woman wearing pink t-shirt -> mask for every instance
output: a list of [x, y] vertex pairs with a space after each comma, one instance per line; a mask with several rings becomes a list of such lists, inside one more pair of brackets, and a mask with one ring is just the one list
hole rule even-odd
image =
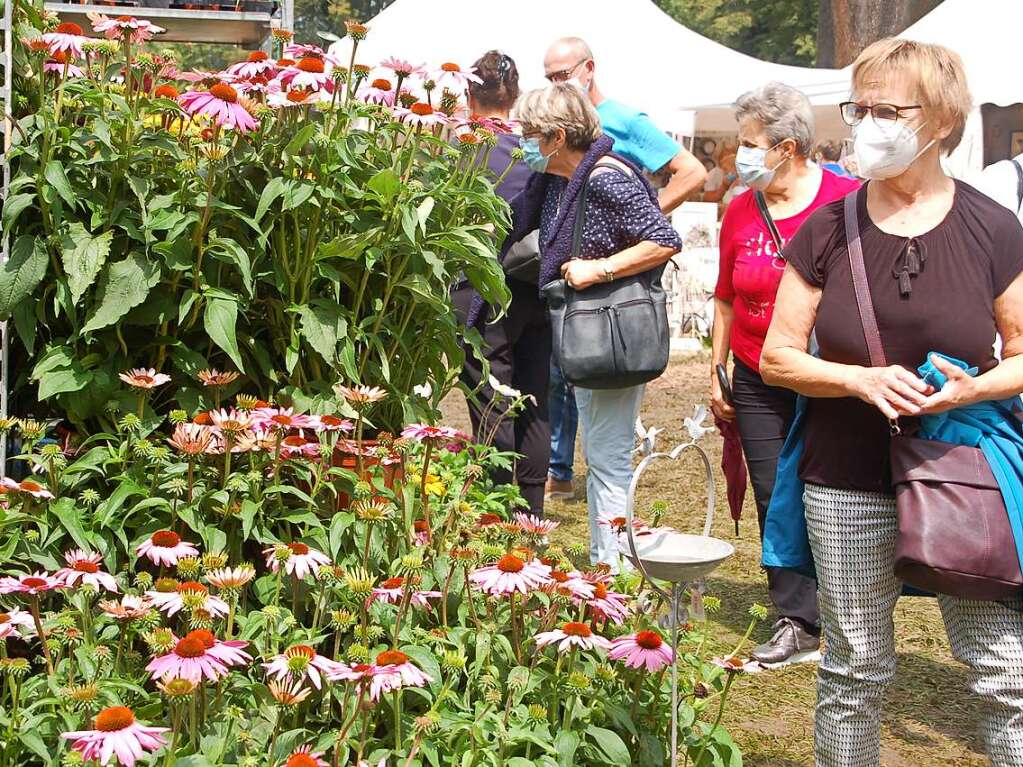
[[[735, 164], [741, 182], [750, 189], [731, 200], [721, 225], [719, 273], [715, 294], [712, 367], [712, 408], [719, 419], [736, 420], [754, 493], [761, 531], [774, 484], [778, 458], [794, 417], [796, 396], [791, 391], [765, 385], [759, 373], [760, 354], [772, 317], [775, 298], [785, 266], [782, 248], [814, 210], [858, 188], [858, 182], [819, 168], [807, 159], [814, 148], [814, 120], [810, 103], [800, 91], [779, 83], [771, 83], [741, 96], [735, 103], [740, 143]], [[792, 570], [768, 567], [768, 589], [779, 616], [773, 639], [755, 649], [753, 657], [764, 663], [778, 663], [820, 647], [815, 579]], [[727, 362], [730, 351], [734, 357], [731, 403], [727, 399], [716, 374], [716, 365]], [[769, 214], [766, 218], [757, 204], [758, 192]]]

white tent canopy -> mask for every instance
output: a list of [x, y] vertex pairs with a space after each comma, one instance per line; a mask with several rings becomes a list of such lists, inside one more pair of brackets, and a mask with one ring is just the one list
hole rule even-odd
[[[593, 50], [601, 89], [608, 95], [648, 112], [662, 128], [678, 133], [693, 133], [682, 107], [730, 100], [757, 84], [776, 79], [798, 85], [819, 78], [835, 82], [842, 78], [835, 70], [815, 70], [769, 63], [737, 52], [704, 37], [673, 20], [649, 0], [522, 0], [512, 5], [496, 0], [397, 0], [368, 23], [371, 32], [358, 49], [358, 62], [374, 64], [391, 55], [436, 67], [445, 60], [468, 67], [487, 50], [498, 49], [515, 59], [523, 88], [541, 87], [544, 82], [542, 60], [547, 46], [558, 37], [572, 35], [584, 38]], [[347, 62], [351, 48], [347, 38], [331, 46], [331, 52]], [[734, 129], [734, 121], [723, 129]]]

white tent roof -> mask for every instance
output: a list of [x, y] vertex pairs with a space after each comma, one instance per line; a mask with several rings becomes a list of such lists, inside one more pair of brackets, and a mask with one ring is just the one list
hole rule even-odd
[[[499, 49], [516, 60], [523, 89], [544, 85], [542, 59], [547, 46], [558, 37], [572, 35], [583, 37], [593, 48], [601, 90], [610, 96], [648, 112], [665, 129], [687, 134], [682, 107], [719, 101], [728, 103], [755, 84], [777, 79], [796, 85], [824, 80], [839, 81], [842, 77], [832, 70], [813, 70], [769, 63], [737, 52], [704, 37], [673, 20], [649, 0], [520, 0], [512, 5], [496, 0], [397, 0], [368, 23], [370, 36], [359, 46], [358, 61], [372, 65], [391, 55], [434, 66], [449, 60], [468, 67], [487, 50]], [[347, 38], [331, 46], [331, 51], [346, 61], [351, 51]]]

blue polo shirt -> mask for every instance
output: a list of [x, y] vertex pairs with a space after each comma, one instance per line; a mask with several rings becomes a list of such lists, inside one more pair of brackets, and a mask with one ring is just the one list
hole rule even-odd
[[678, 154], [681, 148], [672, 138], [658, 128], [646, 114], [609, 98], [596, 107], [604, 132], [615, 140], [613, 151], [624, 156], [652, 174], [659, 170]]

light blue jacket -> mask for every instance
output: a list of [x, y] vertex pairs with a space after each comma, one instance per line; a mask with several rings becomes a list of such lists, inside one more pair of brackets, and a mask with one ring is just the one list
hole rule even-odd
[[[935, 415], [922, 416], [919, 437], [981, 448], [1001, 491], [1009, 517], [1019, 558], [1023, 563], [1023, 424], [1020, 420], [1021, 400], [1016, 397], [998, 402], [983, 402]], [[800, 396], [794, 422], [780, 456], [775, 486], [765, 522], [762, 563], [766, 566], [789, 568], [813, 575], [814, 569], [806, 527], [803, 502], [803, 484], [798, 475], [798, 466], [803, 450], [803, 430], [805, 421], [806, 399]], [[918, 369], [920, 376], [939, 391], [946, 381], [945, 376], [932, 365], [929, 353], [927, 362]], [[955, 358], [933, 353], [958, 366], [972, 376], [978, 370]]]

